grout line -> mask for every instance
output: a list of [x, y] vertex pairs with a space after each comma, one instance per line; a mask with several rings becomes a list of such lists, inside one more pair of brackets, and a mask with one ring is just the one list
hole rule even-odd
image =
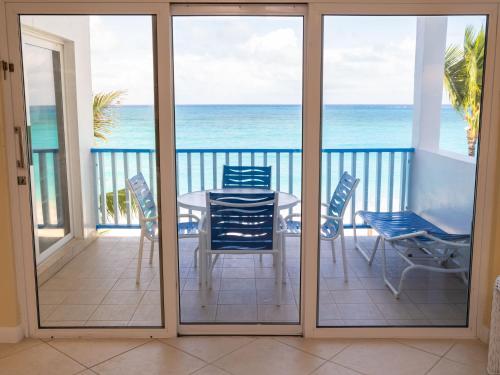
[[48, 346], [66, 357], [77, 363], [82, 366], [86, 369], [89, 369], [89, 367], [78, 360], [72, 357], [66, 353], [51, 345], [50, 342], [51, 341], [49, 341], [44, 343], [48, 345]]
[[[410, 344], [405, 343], [399, 340], [406, 340], [404, 339], [398, 338], [394, 338], [393, 340], [398, 343], [405, 346], [418, 350], [425, 353], [440, 357], [440, 358], [444, 358], [444, 356], [455, 344], [454, 340], [448, 349], [447, 349], [443, 355], [440, 355], [417, 347]], [[436, 341], [441, 339], [432, 339], [421, 338], [423, 339], [417, 338], [410, 338], [410, 340], [423, 340]], [[449, 340], [447, 339], [442, 339], [445, 340]]]
[[[196, 355], [189, 352], [182, 348], [180, 348], [172, 344], [161, 340], [167, 340], [165, 339], [155, 339], [157, 340], [163, 344], [164, 344], [172, 348], [176, 349], [196, 358], [208, 364], [212, 364], [217, 361], [226, 356], [244, 347], [245, 346], [250, 344], [257, 340], [258, 339], [250, 336], [240, 336], [250, 339], [250, 341], [241, 345], [222, 355], [211, 361], [208, 361]], [[186, 338], [193, 337], [198, 337], [196, 336], [185, 336]], [[215, 341], [218, 337], [216, 336], [210, 336], [213, 337]], [[224, 337], [232, 337], [230, 336], [221, 336]]]
[[122, 352], [110, 357], [110, 358], [107, 359], [92, 365], [92, 366], [88, 368], [94, 372], [92, 369], [96, 367], [117, 357], [134, 350], [145, 345], [154, 341], [154, 339], [144, 339], [147, 341]]

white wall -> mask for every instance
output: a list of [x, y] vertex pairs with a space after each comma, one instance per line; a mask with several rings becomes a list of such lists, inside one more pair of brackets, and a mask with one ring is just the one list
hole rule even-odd
[[444, 58], [446, 46], [447, 22], [447, 17], [426, 17], [422, 16], [417, 19], [417, 34], [415, 64], [413, 136], [412, 143], [415, 150], [410, 171], [409, 200], [409, 208], [443, 229], [452, 233], [470, 233], [473, 209], [476, 164], [473, 159], [441, 151], [439, 147], [444, 68]]
[[476, 167], [475, 163], [421, 150], [417, 150], [413, 158], [410, 177], [409, 208], [443, 229], [452, 233], [470, 233], [473, 213], [473, 205]]
[[95, 219], [93, 195], [93, 167], [90, 149], [93, 144], [92, 88], [90, 50], [89, 16], [23, 16], [21, 20], [22, 24], [54, 36], [64, 41], [64, 60], [66, 77], [66, 102], [68, 135], [70, 140], [67, 146], [72, 155], [71, 168], [80, 170], [80, 174], [75, 173], [72, 180], [72, 185], [74, 193], [73, 206], [74, 204], [73, 226], [76, 237], [87, 237], [95, 231]]

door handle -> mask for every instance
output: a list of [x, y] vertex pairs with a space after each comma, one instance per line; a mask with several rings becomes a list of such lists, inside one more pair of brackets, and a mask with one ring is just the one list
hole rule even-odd
[[21, 127], [17, 126], [15, 127], [14, 128], [14, 133], [17, 135], [19, 148], [20, 157], [16, 160], [16, 164], [18, 168], [23, 169], [25, 168], [25, 157], [24, 142], [23, 135]]

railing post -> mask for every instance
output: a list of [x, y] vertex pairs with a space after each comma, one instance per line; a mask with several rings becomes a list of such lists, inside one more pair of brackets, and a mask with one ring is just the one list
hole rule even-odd
[[[357, 178], [357, 153], [353, 151], [352, 155], [351, 164], [351, 171], [354, 178]], [[351, 223], [353, 223], [355, 218], [356, 206], [356, 191], [353, 191], [352, 197], [351, 200]]]
[[364, 173], [363, 192], [364, 196], [363, 203], [363, 210], [367, 210], [369, 206], [368, 205], [369, 183], [369, 161], [370, 157], [368, 152], [364, 152]]
[[43, 225], [47, 225], [50, 224], [50, 209], [49, 204], [48, 181], [47, 174], [46, 155], [45, 151], [39, 154], [39, 163], [40, 185], [41, 201], [42, 207], [42, 211]]
[[394, 152], [390, 152], [389, 159], [389, 164], [388, 185], [388, 211], [391, 212], [393, 211], [393, 197], [394, 177]]
[[113, 200], [114, 212], [113, 219], [115, 224], [118, 224], [119, 220], [119, 204], [117, 187], [116, 168], [116, 153], [112, 151], [111, 155], [112, 187]]
[[98, 157], [99, 163], [99, 169], [100, 185], [101, 193], [100, 191], [101, 203], [101, 224], [106, 224], [106, 194], [105, 189], [104, 172], [104, 168], [103, 157], [102, 153], [99, 153]]
[[99, 201], [98, 188], [98, 166], [97, 155], [94, 151], [92, 154], [93, 163], [94, 193], [94, 197], [93, 201], [94, 205], [94, 209], [96, 224], [99, 224], [99, 206], [98, 199]]
[[125, 194], [126, 216], [127, 224], [130, 225], [131, 223], [131, 211], [130, 192], [128, 186], [129, 171], [128, 164], [128, 153], [124, 151], [123, 156], [124, 170]]

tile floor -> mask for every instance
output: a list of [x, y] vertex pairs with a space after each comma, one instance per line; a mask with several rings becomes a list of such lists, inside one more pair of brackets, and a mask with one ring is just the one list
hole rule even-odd
[[[156, 326], [161, 324], [160, 301], [160, 285], [157, 250], [151, 266], [144, 258], [140, 286], [135, 283], [138, 237], [113, 237], [108, 233], [97, 240], [40, 288], [41, 317], [43, 326], [114, 326], [133, 325]], [[319, 325], [324, 326], [428, 325], [463, 325], [466, 319], [467, 287], [457, 276], [418, 271], [411, 273], [400, 299], [396, 300], [381, 280], [382, 255], [378, 253], [373, 265], [369, 266], [354, 248], [352, 237], [347, 236], [347, 251], [349, 282], [345, 284], [339, 246], [337, 246], [337, 262], [333, 262], [330, 246], [327, 242], [322, 245], [320, 260], [320, 280]], [[225, 255], [217, 262], [213, 275], [213, 288], [205, 294], [206, 307], [201, 304], [197, 268], [193, 267], [193, 254], [197, 241], [193, 239], [181, 239], [180, 258], [181, 322], [297, 322], [299, 315], [300, 250], [298, 238], [289, 238], [287, 242], [287, 267], [282, 292], [283, 298], [281, 307], [276, 306], [276, 286], [271, 256], [264, 256], [262, 262], [257, 255]], [[405, 262], [392, 251], [388, 251], [388, 276], [397, 281]], [[372, 246], [375, 238], [368, 236], [360, 238], [366, 247]]]
[[39, 375], [94, 374], [145, 375], [161, 374], [232, 375], [304, 375], [308, 374], [319, 375], [421, 375], [477, 375], [486, 374], [487, 346], [476, 340], [382, 340], [306, 339], [295, 337], [184, 337], [169, 339], [55, 339], [46, 341], [27, 339], [17, 344], [0, 344], [0, 375]]

